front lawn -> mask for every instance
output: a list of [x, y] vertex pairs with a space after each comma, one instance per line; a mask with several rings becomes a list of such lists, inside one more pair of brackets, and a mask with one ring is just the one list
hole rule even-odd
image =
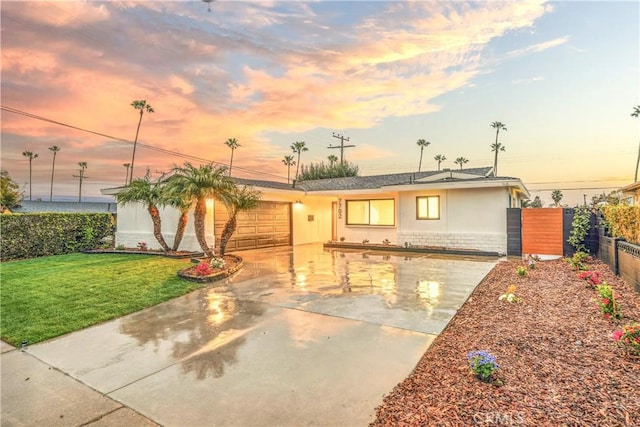
[[23, 339], [32, 344], [152, 306], [189, 292], [203, 286], [177, 277], [177, 270], [189, 265], [189, 261], [172, 259], [157, 256], [122, 254], [69, 254], [2, 263], [0, 267], [0, 308], [1, 312], [0, 325], [2, 339], [18, 347]]

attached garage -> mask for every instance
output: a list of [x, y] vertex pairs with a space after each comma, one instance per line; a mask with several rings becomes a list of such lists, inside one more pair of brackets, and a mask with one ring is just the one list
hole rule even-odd
[[[249, 211], [239, 213], [237, 219], [237, 229], [227, 246], [226, 251], [230, 252], [234, 251], [270, 247], [291, 245], [291, 203], [285, 202], [277, 202], [261, 201], [257, 208]], [[219, 243], [219, 237], [228, 218], [228, 214], [225, 207], [222, 203], [216, 202], [214, 206], [214, 224], [216, 240], [216, 247]]]

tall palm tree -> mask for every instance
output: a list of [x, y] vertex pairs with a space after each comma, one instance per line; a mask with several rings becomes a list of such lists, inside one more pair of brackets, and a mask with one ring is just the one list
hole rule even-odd
[[469, 162], [469, 160], [463, 157], [458, 157], [454, 162], [454, 163], [459, 165], [461, 170], [462, 170], [463, 165]]
[[290, 170], [291, 166], [296, 165], [296, 163], [294, 160], [294, 156], [292, 155], [285, 155], [283, 160], [282, 161], [287, 167], [288, 168], [287, 183], [291, 182], [290, 181]]
[[38, 158], [38, 154], [36, 154], [30, 151], [25, 151], [21, 154], [29, 159], [29, 199], [31, 202], [32, 198], [32, 160], [36, 158]]
[[329, 155], [327, 158], [330, 164], [330, 167], [332, 167], [336, 164], [338, 160], [337, 156], [333, 155]]
[[424, 148], [428, 147], [431, 143], [427, 141], [424, 139], [418, 139], [417, 142], [417, 144], [420, 148], [420, 157], [418, 173], [419, 172], [421, 171], [421, 165], [422, 161], [423, 153]]
[[167, 252], [170, 250], [161, 232], [161, 219], [158, 207], [162, 202], [162, 191], [161, 184], [157, 183], [151, 183], [148, 175], [143, 178], [136, 178], [123, 190], [116, 195], [116, 201], [124, 206], [130, 203], [141, 203], [145, 205], [153, 223], [153, 232], [154, 236], [160, 245], [163, 251]]
[[61, 151], [60, 150], [59, 146], [54, 145], [54, 146], [48, 148], [49, 150], [53, 152], [53, 156], [52, 171], [51, 177], [50, 198], [50, 203], [52, 200], [52, 194], [54, 177], [55, 163], [57, 152]]
[[498, 155], [499, 151], [505, 151], [505, 147], [498, 142], [498, 138], [500, 130], [507, 131], [506, 125], [498, 121], [494, 121], [490, 126], [496, 129], [496, 139], [494, 144], [491, 144], [492, 151], [495, 152], [494, 162], [493, 175], [497, 177], [497, 171]]
[[296, 141], [295, 143], [291, 145], [291, 149], [292, 149], [294, 153], [297, 153], [296, 174], [294, 180], [295, 181], [299, 180], [298, 179], [299, 170], [300, 164], [300, 160], [301, 152], [305, 152], [309, 150], [307, 149], [305, 145], [306, 145], [304, 141]]
[[442, 155], [443, 154], [439, 154], [434, 157], [434, 158], [438, 163], [438, 171], [440, 171], [440, 166], [442, 162], [446, 160], [446, 156]]
[[125, 187], [128, 183], [129, 177], [129, 169], [131, 165], [130, 163], [124, 163], [123, 166], [124, 167], [126, 168], [125, 185]]
[[142, 118], [145, 111], [149, 113], [154, 113], [154, 109], [144, 100], [134, 100], [131, 105], [134, 109], [139, 110], [139, 123], [138, 123], [135, 137], [133, 150], [132, 159], [130, 167], [131, 173], [129, 180], [129, 183], [131, 183], [133, 179], [134, 167], [135, 161], [135, 157], [137, 142]]
[[205, 255], [209, 257], [213, 256], [213, 251], [209, 246], [206, 240], [205, 231], [205, 222], [207, 210], [206, 205], [206, 199], [215, 197], [219, 199], [225, 194], [231, 191], [235, 185], [233, 181], [226, 173], [226, 166], [214, 167], [213, 164], [203, 165], [196, 167], [187, 161], [181, 168], [177, 166], [173, 168], [174, 174], [170, 181], [171, 191], [181, 193], [188, 199], [195, 203], [194, 214], [194, 228], [197, 240]]
[[[635, 172], [634, 178], [634, 182], [638, 182], [638, 175], [640, 164], [640, 145], [639, 143], [638, 153]], [[634, 107], [634, 112], [630, 115], [635, 118], [636, 118], [640, 117], [640, 105]]]
[[250, 187], [244, 186], [241, 188], [237, 186], [229, 192], [224, 192], [220, 194], [220, 199], [225, 204], [230, 218], [226, 222], [220, 237], [219, 254], [221, 256], [225, 255], [226, 247], [237, 227], [237, 216], [239, 212], [252, 209], [258, 206], [262, 193]]
[[236, 138], [229, 138], [225, 143], [230, 149], [231, 147], [231, 156], [229, 170], [229, 176], [231, 176], [231, 173], [233, 161], [234, 150], [241, 146], [238, 142]]
[[83, 180], [84, 182], [85, 177], [84, 173], [87, 168], [87, 162], [78, 162], [79, 168], [80, 166], [79, 175], [77, 176], [79, 179], [79, 195], [78, 202], [81, 202], [82, 186]]

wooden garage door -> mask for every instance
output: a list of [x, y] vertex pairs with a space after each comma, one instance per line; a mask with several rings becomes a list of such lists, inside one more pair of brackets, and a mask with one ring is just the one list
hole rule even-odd
[[[262, 201], [256, 209], [239, 213], [237, 218], [238, 222], [236, 231], [227, 246], [226, 251], [230, 252], [240, 250], [279, 246], [286, 246], [291, 244], [291, 234], [290, 203]], [[216, 240], [216, 246], [219, 245], [219, 238], [228, 218], [228, 213], [222, 203], [216, 201], [214, 212], [214, 223]]]
[[529, 208], [527, 209], [522, 209], [522, 254], [528, 254], [563, 255], [563, 209], [553, 208]]

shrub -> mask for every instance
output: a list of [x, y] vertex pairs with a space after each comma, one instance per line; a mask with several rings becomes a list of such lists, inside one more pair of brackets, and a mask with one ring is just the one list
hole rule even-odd
[[574, 210], [574, 214], [570, 236], [567, 241], [579, 252], [586, 252], [587, 249], [584, 243], [587, 233], [590, 227], [589, 223], [591, 215], [590, 210], [586, 207], [579, 207]]
[[223, 258], [219, 257], [214, 257], [209, 261], [209, 265], [213, 268], [219, 269], [223, 269], [225, 266], [225, 262]]
[[612, 318], [619, 319], [623, 316], [620, 311], [619, 306], [615, 298], [615, 295], [613, 290], [610, 286], [603, 282], [601, 285], [596, 286], [596, 289], [599, 294], [599, 297], [596, 301], [599, 309], [602, 314], [604, 314], [605, 318], [610, 319]]
[[196, 267], [196, 271], [197, 275], [204, 276], [212, 274], [212, 270], [210, 264], [206, 261], [201, 261]]
[[598, 271], [585, 271], [579, 274], [578, 273], [578, 278], [585, 281], [587, 284], [586, 286], [595, 290], [595, 286], [602, 284], [601, 277], [601, 273]]
[[617, 330], [613, 332], [612, 337], [618, 346], [622, 347], [625, 351], [632, 355], [640, 356], [640, 324], [636, 323], [632, 325], [628, 325], [624, 326], [621, 330]]
[[482, 380], [488, 380], [499, 367], [496, 360], [496, 357], [484, 350], [470, 351], [467, 356], [472, 372]]
[[587, 252], [579, 251], [574, 253], [574, 255], [570, 258], [566, 258], [565, 260], [576, 270], [583, 270], [585, 269], [584, 262], [585, 262], [589, 259], [589, 255]]
[[522, 266], [518, 266], [516, 270], [518, 275], [522, 277], [524, 277], [528, 276], [528, 274], [527, 267]]
[[3, 261], [69, 253], [100, 248], [105, 237], [113, 238], [115, 227], [115, 220], [113, 215], [108, 213], [31, 213], [29, 214], [6, 214], [0, 216], [0, 234], [2, 238], [2, 247], [0, 259]]
[[604, 207], [601, 211], [613, 237], [623, 237], [627, 242], [635, 244], [640, 244], [640, 206], [609, 205]]

